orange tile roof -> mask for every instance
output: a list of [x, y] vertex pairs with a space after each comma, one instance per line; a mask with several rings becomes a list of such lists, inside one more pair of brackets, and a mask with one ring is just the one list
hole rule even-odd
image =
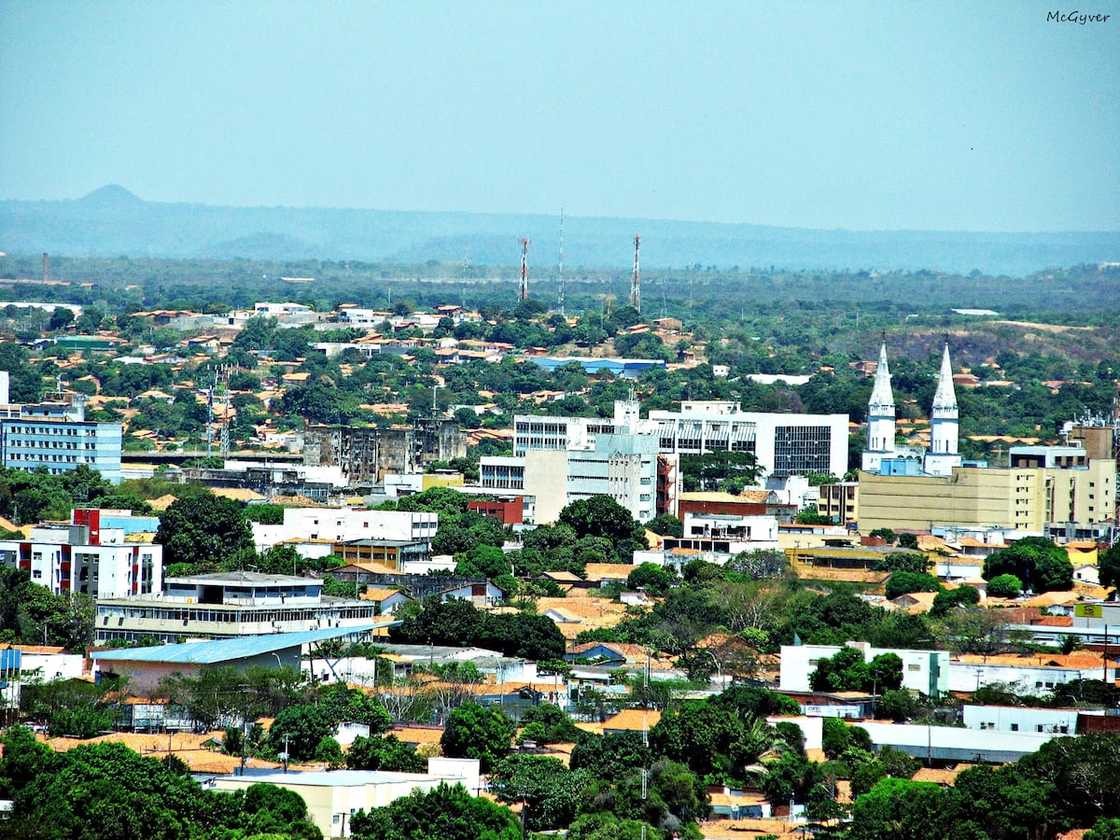
[[658, 723], [661, 717], [661, 712], [657, 710], [631, 709], [624, 709], [604, 721], [602, 725], [604, 732], [616, 730], [633, 731], [639, 731], [651, 729]]

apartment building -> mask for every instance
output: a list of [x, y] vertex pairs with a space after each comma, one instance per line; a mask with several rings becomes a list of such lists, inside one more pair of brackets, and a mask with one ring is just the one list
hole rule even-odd
[[33, 528], [27, 539], [0, 540], [0, 561], [3, 565], [28, 571], [33, 582], [46, 587], [56, 594], [83, 593], [99, 598], [147, 595], [161, 591], [163, 569], [162, 546], [144, 542], [127, 542], [123, 530], [100, 527], [95, 532], [88, 524], [41, 526]]
[[728, 557], [747, 551], [778, 548], [778, 522], [775, 516], [756, 515], [752, 516], [712, 513], [690, 513], [685, 514], [682, 525], [682, 537], [665, 536], [663, 542], [665, 550], [685, 549], [705, 555], [715, 555]]
[[376, 605], [369, 601], [342, 599], [322, 595], [322, 581], [317, 579], [249, 572], [223, 572], [168, 578], [165, 591], [134, 597], [100, 597], [96, 605], [95, 628], [96, 641], [155, 639], [169, 643], [182, 638], [221, 638], [369, 626], [375, 614]]
[[456, 421], [444, 418], [422, 420], [413, 425], [386, 428], [339, 425], [310, 425], [305, 432], [303, 457], [306, 466], [339, 466], [350, 485], [370, 485], [383, 480], [388, 473], [406, 474], [423, 471], [424, 465], [433, 461], [445, 461], [466, 456], [466, 438]]

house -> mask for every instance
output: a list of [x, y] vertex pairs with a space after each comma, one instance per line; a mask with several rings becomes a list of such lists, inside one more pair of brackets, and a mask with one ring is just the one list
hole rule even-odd
[[398, 589], [386, 587], [374, 587], [370, 586], [358, 595], [360, 599], [371, 601], [375, 604], [375, 615], [391, 615], [400, 607], [412, 600], [410, 596]]
[[971, 693], [988, 685], [1001, 685], [1019, 694], [1040, 696], [1051, 693], [1058, 685], [1080, 679], [1089, 679], [1115, 682], [1120, 676], [1114, 650], [1107, 661], [1101, 653], [1084, 650], [1068, 654], [1057, 653], [980, 655], [962, 654], [951, 660], [949, 670], [949, 691]]
[[965, 728], [987, 731], [1036, 733], [1073, 734], [1077, 731], [1078, 709], [1073, 709], [991, 705], [977, 705], [965, 703], [963, 707], [963, 719]]
[[459, 759], [434, 757], [428, 759], [428, 773], [341, 770], [294, 773], [277, 773], [243, 776], [225, 776], [214, 779], [214, 787], [223, 792], [243, 791], [258, 783], [271, 784], [297, 793], [305, 802], [310, 820], [316, 825], [324, 837], [350, 837], [349, 819], [358, 811], [384, 807], [413, 793], [432, 790], [442, 784], [461, 785], [476, 796], [480, 790], [478, 759]]

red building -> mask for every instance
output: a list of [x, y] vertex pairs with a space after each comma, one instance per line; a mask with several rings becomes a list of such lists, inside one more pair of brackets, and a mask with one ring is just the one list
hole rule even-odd
[[468, 502], [468, 509], [496, 519], [506, 526], [521, 525], [524, 521], [524, 501], [522, 496], [513, 496], [505, 498], [492, 500], [472, 500]]

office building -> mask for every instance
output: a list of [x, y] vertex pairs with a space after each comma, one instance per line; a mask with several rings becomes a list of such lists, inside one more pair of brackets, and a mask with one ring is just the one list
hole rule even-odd
[[317, 579], [249, 572], [219, 572], [166, 579], [166, 591], [134, 597], [99, 598], [96, 606], [95, 633], [97, 642], [154, 638], [161, 641], [174, 641], [184, 638], [219, 638], [369, 626], [376, 611], [372, 602], [331, 597], [322, 595], [322, 581]]
[[596, 435], [630, 433], [656, 436], [659, 453], [670, 455], [702, 454], [721, 451], [752, 453], [756, 458], [764, 479], [821, 473], [842, 476], [847, 470], [848, 415], [844, 414], [822, 415], [743, 412], [738, 403], [717, 401], [682, 401], [681, 411], [651, 411], [647, 419], [639, 418], [639, 402], [632, 400], [616, 400], [613, 418], [605, 418], [517, 415], [514, 420], [514, 456], [520, 456], [531, 450], [576, 450], [590, 448]]
[[162, 546], [144, 542], [127, 542], [123, 530], [100, 527], [95, 529], [87, 524], [40, 526], [32, 528], [27, 539], [0, 540], [0, 563], [27, 571], [33, 583], [48, 587], [54, 594], [83, 593], [97, 598], [112, 597], [144, 596], [159, 592], [162, 585]]
[[1049, 523], [1103, 524], [1114, 520], [1116, 501], [1116, 466], [1113, 460], [1090, 460], [1084, 450], [1073, 447], [1012, 447], [1010, 468], [953, 467], [949, 475], [886, 475], [870, 472], [860, 472], [858, 492], [858, 525], [863, 533], [879, 528], [926, 531], [937, 525], [992, 526], [1042, 533]]
[[121, 479], [122, 426], [118, 423], [103, 423], [84, 420], [84, 405], [79, 399], [69, 403], [49, 403], [0, 406], [0, 464], [9, 469], [32, 470], [41, 468], [52, 474], [61, 474], [85, 465], [99, 472], [108, 482], [119, 483]]
[[[659, 479], [659, 456], [656, 439], [649, 434], [611, 433], [591, 435], [589, 449], [530, 448], [521, 456], [502, 456], [482, 457], [480, 465], [480, 484], [485, 489], [520, 491], [535, 498], [535, 520], [539, 525], [555, 522], [561, 510], [569, 503], [599, 495], [609, 496], [627, 509], [637, 521], [646, 522], [658, 515], [658, 490], [662, 490], [663, 504], [675, 509], [674, 484]], [[663, 468], [660, 472], [662, 479], [667, 470]]]

